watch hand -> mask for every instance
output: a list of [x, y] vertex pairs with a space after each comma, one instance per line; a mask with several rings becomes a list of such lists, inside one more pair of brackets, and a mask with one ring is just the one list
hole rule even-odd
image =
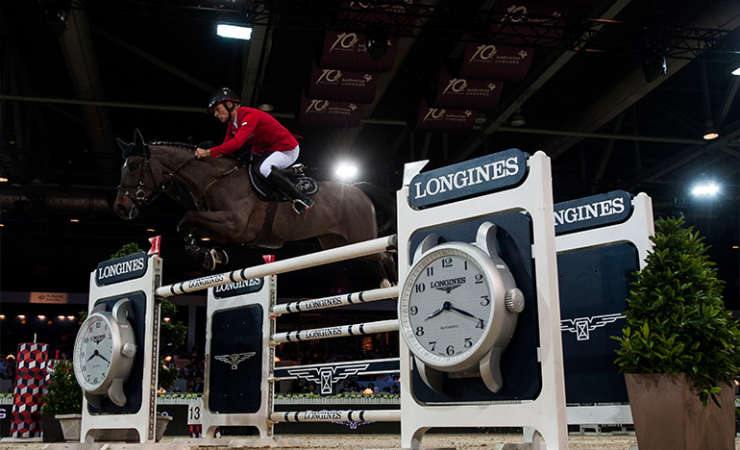
[[443, 312], [445, 310], [444, 307], [440, 307], [440, 308], [432, 313], [424, 319], [425, 321], [437, 316]]
[[97, 356], [98, 356], [110, 364], [110, 361], [106, 358], [100, 354], [98, 352]]
[[468, 312], [455, 307], [454, 306], [450, 306], [450, 309], [459, 313], [463, 315], [474, 319], [479, 320], [479, 319], [472, 314]]
[[93, 354], [89, 357], [87, 361], [89, 361], [96, 356], [99, 356], [99, 353], [97, 349], [95, 350], [94, 350]]

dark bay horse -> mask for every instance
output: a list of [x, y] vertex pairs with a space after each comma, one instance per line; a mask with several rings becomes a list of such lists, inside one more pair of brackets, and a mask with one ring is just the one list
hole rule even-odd
[[[319, 182], [319, 191], [314, 195], [315, 205], [306, 213], [298, 216], [292, 209], [290, 203], [270, 203], [259, 197], [248, 179], [247, 168], [230, 158], [198, 160], [194, 158], [192, 145], [172, 143], [145, 143], [137, 129], [133, 144], [117, 140], [125, 161], [121, 170], [121, 178], [114, 206], [115, 213], [123, 219], [135, 219], [141, 208], [150, 204], [162, 193], [186, 207], [187, 211], [178, 226], [178, 230], [185, 235], [209, 236], [214, 243], [223, 245], [238, 244], [277, 249], [285, 242], [317, 237], [322, 248], [326, 249], [376, 238], [378, 233], [374, 206], [368, 196], [355, 186], [331, 182]], [[395, 282], [395, 269], [392, 258], [387, 254], [378, 254], [366, 258], [375, 264], [379, 280]], [[198, 242], [191, 237], [190, 246]]]

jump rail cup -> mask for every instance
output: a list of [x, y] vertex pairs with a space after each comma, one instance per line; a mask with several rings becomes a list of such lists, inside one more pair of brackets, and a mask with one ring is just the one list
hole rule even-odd
[[160, 297], [168, 297], [202, 290], [231, 283], [241, 282], [254, 278], [260, 278], [270, 275], [274, 275], [319, 266], [350, 259], [358, 258], [397, 249], [397, 235], [391, 235], [370, 240], [296, 257], [274, 262], [209, 276], [163, 286], [156, 289], [155, 294]]
[[298, 411], [276, 412], [271, 415], [271, 420], [274, 422], [374, 422], [399, 422], [401, 419], [401, 410], [332, 410], [312, 411], [308, 411]]
[[288, 342], [297, 342], [316, 339], [325, 339], [341, 337], [366, 335], [371, 334], [398, 331], [399, 327], [399, 323], [397, 319], [338, 326], [304, 330], [293, 331], [277, 333], [271, 336], [271, 345]]
[[397, 298], [399, 294], [399, 288], [396, 286], [393, 287], [383, 288], [357, 292], [353, 293], [319, 298], [288, 303], [277, 305], [272, 309], [272, 315], [279, 316], [284, 314], [331, 308], [353, 304], [370, 302], [393, 298]]

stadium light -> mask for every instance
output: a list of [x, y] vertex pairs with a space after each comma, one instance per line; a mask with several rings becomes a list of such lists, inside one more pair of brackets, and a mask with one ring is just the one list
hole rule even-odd
[[217, 24], [217, 35], [225, 38], [229, 38], [247, 40], [251, 40], [252, 28], [248, 27], [239, 26], [224, 24]]
[[359, 170], [356, 164], [352, 162], [348, 161], [340, 161], [335, 167], [335, 175], [339, 180], [344, 181], [353, 181], [359, 175]]
[[715, 197], [719, 194], [720, 190], [720, 186], [712, 180], [708, 182], [703, 182], [695, 184], [692, 188], [691, 191], [692, 196], [699, 198], [711, 198]]

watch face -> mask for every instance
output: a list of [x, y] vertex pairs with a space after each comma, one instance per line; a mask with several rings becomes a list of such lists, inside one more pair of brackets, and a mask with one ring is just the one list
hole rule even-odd
[[402, 324], [409, 344], [414, 354], [431, 364], [465, 360], [479, 347], [492, 318], [492, 295], [487, 276], [480, 264], [467, 252], [454, 248], [446, 248], [432, 251], [414, 265], [405, 284], [401, 298]]
[[99, 314], [94, 314], [84, 322], [76, 340], [74, 353], [75, 365], [75, 371], [78, 376], [78, 380], [85, 390], [89, 391], [101, 386], [109, 372], [113, 358], [113, 335], [108, 321]]

